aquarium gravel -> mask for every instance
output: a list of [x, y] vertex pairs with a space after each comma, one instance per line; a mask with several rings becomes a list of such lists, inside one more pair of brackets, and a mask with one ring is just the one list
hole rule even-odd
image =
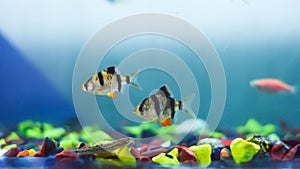
[[[49, 123], [26, 121], [20, 123], [16, 131], [4, 131], [0, 140], [1, 151], [0, 149], [0, 168], [7, 168], [23, 167], [68, 168], [109, 168], [113, 167], [117, 168], [121, 167], [132, 168], [173, 168], [177, 166], [197, 168], [200, 167], [207, 168], [258, 167], [276, 168], [287, 167], [300, 167], [300, 139], [287, 132], [279, 136], [275, 132], [276, 128], [263, 126], [254, 119], [250, 119], [244, 126], [237, 127], [234, 131], [218, 132], [212, 135], [189, 133], [179, 144], [174, 144], [167, 135], [172, 136], [172, 132], [165, 134], [165, 138], [153, 140], [151, 143], [147, 144], [138, 145], [134, 143], [134, 139], [137, 135], [145, 137], [154, 135], [159, 131], [151, 130], [150, 126], [155, 124], [148, 124], [137, 126], [128, 126], [124, 128], [124, 132], [131, 137], [123, 138], [113, 139], [108, 132], [103, 131], [91, 126], [87, 126], [82, 130], [72, 131], [72, 127], [55, 127]], [[85, 130], [93, 133], [102, 140], [95, 144], [91, 138], [87, 136]], [[261, 127], [256, 130], [249, 130], [252, 126]]]

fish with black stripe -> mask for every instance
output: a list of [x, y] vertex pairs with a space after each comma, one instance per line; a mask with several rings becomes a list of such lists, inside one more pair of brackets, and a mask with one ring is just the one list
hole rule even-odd
[[104, 70], [100, 71], [97, 73], [93, 75], [85, 82], [81, 85], [82, 90], [93, 94], [100, 95], [106, 95], [111, 98], [116, 98], [117, 96], [116, 91], [121, 92], [124, 87], [124, 85], [131, 85], [139, 89], [141, 89], [139, 85], [135, 82], [133, 82], [133, 80], [138, 73], [139, 71], [133, 73], [127, 76], [122, 75], [117, 72], [116, 70], [116, 66], [111, 66]]
[[159, 122], [164, 127], [172, 125], [172, 121], [175, 117], [178, 110], [180, 110], [191, 116], [195, 118], [195, 114], [193, 112], [190, 107], [191, 101], [191, 96], [185, 99], [181, 100], [177, 100], [171, 96], [171, 93], [167, 85], [164, 85], [158, 90], [153, 94], [146, 98], [138, 105], [136, 107], [134, 111], [134, 114], [145, 119], [146, 120], [152, 122]]

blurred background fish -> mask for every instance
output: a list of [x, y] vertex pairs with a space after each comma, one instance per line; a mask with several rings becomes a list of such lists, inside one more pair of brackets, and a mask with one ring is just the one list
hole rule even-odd
[[123, 88], [123, 86], [128, 84], [138, 88], [140, 89], [140, 87], [137, 83], [133, 82], [132, 83], [133, 78], [137, 75], [139, 71], [133, 73], [128, 76], [121, 75], [116, 72], [116, 66], [111, 66], [104, 70], [100, 71], [92, 76], [85, 82], [81, 85], [82, 90], [93, 94], [100, 95], [106, 95], [111, 98], [115, 98], [117, 97], [116, 93], [117, 91], [121, 92]]
[[177, 100], [172, 97], [167, 85], [164, 85], [157, 91], [153, 94], [146, 98], [135, 108], [134, 113], [135, 114], [147, 120], [147, 121], [156, 122], [160, 122], [162, 126], [167, 127], [165, 126], [170, 126], [172, 125], [172, 121], [174, 118], [176, 114], [175, 113], [179, 110], [181, 110], [187, 114], [193, 117], [195, 117], [195, 115], [191, 109], [188, 101], [192, 100], [191, 96], [190, 96], [182, 101], [181, 100]]
[[287, 92], [294, 93], [295, 91], [295, 87], [292, 86], [283, 82], [280, 80], [272, 78], [264, 78], [262, 79], [257, 79], [250, 81], [250, 85], [260, 91], [265, 92], [263, 93], [273, 94], [277, 93], [281, 91], [285, 91]]

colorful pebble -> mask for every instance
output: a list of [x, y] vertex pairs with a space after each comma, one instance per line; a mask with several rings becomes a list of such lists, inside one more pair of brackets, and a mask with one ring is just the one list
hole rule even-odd
[[194, 151], [197, 162], [199, 163], [201, 167], [208, 167], [210, 165], [211, 161], [211, 156], [212, 150], [211, 145], [207, 144], [202, 144], [204, 145], [199, 145], [196, 147], [195, 147]]
[[230, 146], [231, 151], [234, 161], [238, 164], [252, 160], [253, 156], [260, 150], [260, 146], [254, 143], [248, 142], [247, 141], [240, 138], [236, 138], [238, 139], [233, 140]]
[[[292, 137], [287, 137], [282, 142], [277, 135], [273, 134], [265, 136], [249, 134], [249, 129], [246, 133], [249, 137], [245, 140], [240, 138], [236, 139], [227, 138], [221, 133], [215, 132], [215, 138], [207, 138], [207, 135], [201, 135], [201, 137], [195, 134], [188, 134], [180, 146], [171, 147], [175, 144], [166, 138], [172, 137], [171, 135], [155, 140], [149, 144], [142, 145], [138, 147], [134, 147], [122, 146], [116, 149], [107, 156], [94, 154], [88, 155], [82, 155], [74, 153], [75, 148], [83, 149], [93, 146], [95, 140], [101, 140], [111, 138], [108, 134], [96, 128], [91, 127], [87, 127], [88, 133], [93, 135], [91, 139], [87, 134], [73, 132], [67, 133], [59, 128], [55, 128], [51, 124], [28, 121], [19, 126], [19, 132], [12, 132], [5, 138], [0, 138], [0, 156], [26, 158], [29, 156], [36, 156], [33, 158], [44, 157], [52, 158], [55, 154], [55, 165], [59, 168], [66, 168], [75, 164], [81, 163], [85, 160], [93, 160], [120, 166], [129, 165], [132, 167], [145, 163], [156, 163], [162, 165], [180, 165], [184, 164], [193, 165], [199, 165], [202, 167], [214, 167], [217, 163], [226, 168], [228, 161], [233, 161], [239, 165], [247, 166], [251, 160], [255, 161], [262, 157], [268, 157], [269, 154], [273, 159], [284, 161], [298, 159], [300, 158], [300, 141]], [[153, 132], [155, 130], [149, 129], [146, 124], [139, 134], [145, 133], [144, 130]], [[59, 142], [47, 137], [44, 140], [38, 139], [42, 134], [42, 138], [47, 135], [56, 138]], [[254, 121], [250, 121], [248, 126], [261, 125]], [[31, 138], [30, 132], [39, 134]], [[272, 126], [265, 125], [260, 128], [272, 128]], [[258, 131], [265, 134], [270, 132]], [[197, 143], [198, 137], [201, 138]], [[254, 155], [258, 158], [253, 159]], [[33, 145], [30, 142], [35, 142]], [[27, 140], [31, 141], [28, 143]]]

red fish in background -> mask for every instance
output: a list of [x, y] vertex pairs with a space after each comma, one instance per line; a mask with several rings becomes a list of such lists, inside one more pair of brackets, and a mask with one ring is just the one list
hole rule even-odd
[[296, 92], [294, 87], [283, 82], [277, 79], [271, 78], [265, 78], [263, 79], [257, 79], [250, 81], [250, 85], [258, 90], [269, 94], [273, 94], [277, 93], [281, 91], [286, 91], [292, 93]]

